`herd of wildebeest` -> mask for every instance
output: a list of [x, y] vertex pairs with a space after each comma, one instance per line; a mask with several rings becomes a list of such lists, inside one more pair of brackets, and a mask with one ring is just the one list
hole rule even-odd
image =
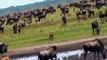
[[[13, 32], [14, 34], [19, 33], [20, 33], [22, 28], [28, 26], [26, 25], [30, 25], [32, 23], [33, 17], [35, 20], [35, 22], [41, 22], [42, 19], [47, 20], [47, 14], [54, 14], [56, 13], [56, 9], [52, 6], [48, 7], [50, 8], [36, 9], [35, 9], [28, 11], [20, 12], [16, 12], [12, 14], [8, 14], [3, 16], [0, 16], [0, 32], [3, 33], [4, 31], [5, 24], [6, 25], [13, 25]], [[107, 4], [105, 3], [98, 2], [102, 0], [97, 0], [99, 1], [95, 1], [97, 2], [92, 4], [93, 1], [89, 2], [90, 1], [81, 1], [77, 3], [71, 3], [64, 6], [59, 4], [58, 6], [57, 4], [57, 9], [60, 9], [61, 13], [60, 16], [62, 16], [62, 21], [65, 26], [67, 22], [67, 19], [66, 18], [71, 15], [69, 11], [71, 11], [68, 9], [73, 8], [73, 12], [74, 11], [77, 18], [77, 21], [80, 22], [81, 20], [85, 20], [86, 22], [87, 18], [89, 18], [95, 15], [95, 10], [94, 10], [95, 8], [99, 9], [103, 6], [107, 6], [105, 5]], [[100, 39], [95, 39], [94, 41], [85, 43], [83, 46], [84, 52], [85, 52], [84, 55], [84, 59], [86, 60], [86, 56], [88, 51], [93, 52], [94, 52], [94, 56], [97, 51], [98, 55], [99, 58], [99, 52], [101, 52], [104, 59], [106, 58], [106, 53], [105, 55], [106, 49], [105, 50], [104, 45]], [[40, 60], [47, 60], [49, 59], [54, 60], [52, 59], [58, 57], [56, 56], [57, 52], [57, 46], [53, 46], [48, 49], [43, 51], [42, 51], [38, 53], [38, 58], [39, 56]], [[99, 34], [100, 30], [98, 21], [96, 20], [91, 23], [91, 24], [93, 32], [93, 35], [96, 34], [100, 35]], [[100, 17], [101, 23], [105, 23], [107, 20], [107, 10], [103, 11], [99, 11], [99, 17], [98, 15], [99, 19]], [[0, 53], [3, 53], [7, 51], [7, 47], [8, 45], [3, 44], [5, 43], [0, 43]], [[50, 38], [51, 41], [53, 37], [53, 33], [51, 33], [49, 38]], [[74, 9], [76, 8], [80, 9], [77, 11]], [[24, 22], [22, 22], [20, 24], [20, 20]], [[106, 2], [106, 0], [104, 1]]]
[[[45, 18], [43, 19], [47, 20], [47, 15], [50, 14], [55, 14], [56, 12], [56, 8], [55, 8], [52, 6], [48, 7], [50, 8], [35, 9], [27, 11], [21, 12], [14, 12], [13, 14], [11, 13], [12, 14], [7, 14], [3, 16], [0, 16], [0, 32], [3, 33], [4, 31], [5, 24], [6, 25], [13, 25], [13, 32], [14, 34], [19, 33], [21, 32], [21, 28], [26, 27], [26, 26], [31, 24], [34, 17], [35, 21], [36, 22], [40, 22], [41, 20], [41, 19]], [[71, 15], [69, 11], [71, 11], [68, 9], [73, 8], [73, 11], [77, 14], [75, 14], [77, 17], [78, 22], [81, 20], [87, 20], [87, 15], [88, 13], [88, 17], [94, 16], [95, 14], [94, 8], [98, 8], [99, 9], [103, 6], [107, 4], [105, 3], [95, 3], [97, 4], [93, 3], [93, 4], [86, 1], [82, 2], [82, 1], [78, 3], [71, 3], [64, 6], [60, 4], [58, 6], [57, 4], [57, 9], [60, 9], [61, 13], [60, 16], [62, 16], [62, 21], [65, 26], [67, 22], [67, 21], [66, 17]], [[106, 19], [104, 18], [107, 18], [107, 10], [104, 11], [106, 12], [99, 11], [99, 17], [102, 23], [106, 22]], [[95, 25], [99, 25], [97, 23], [93, 23], [92, 26], [96, 28], [97, 28], [99, 27]], [[81, 9], [77, 11], [76, 10], [75, 12], [75, 8]], [[22, 21], [24, 22], [19, 22]], [[65, 16], [66, 15], [68, 16]]]

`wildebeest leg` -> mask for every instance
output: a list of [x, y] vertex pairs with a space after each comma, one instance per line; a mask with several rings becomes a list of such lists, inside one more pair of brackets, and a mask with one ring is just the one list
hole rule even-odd
[[88, 51], [85, 51], [84, 56], [84, 60], [86, 60], [87, 52]]
[[99, 28], [96, 28], [96, 32], [98, 36], [99, 34]]
[[99, 52], [97, 52], [98, 56], [98, 60], [100, 60]]
[[94, 52], [94, 60], [95, 60], [96, 56], [96, 52]]
[[103, 59], [106, 59], [106, 51], [101, 52], [102, 54]]

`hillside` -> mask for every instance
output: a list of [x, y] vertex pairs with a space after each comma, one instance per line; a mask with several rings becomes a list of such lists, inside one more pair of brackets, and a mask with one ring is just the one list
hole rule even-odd
[[12, 6], [8, 8], [2, 9], [0, 9], [0, 15], [4, 15], [4, 14], [16, 12], [20, 11], [29, 10], [36, 8], [45, 7], [58, 4], [67, 3], [79, 1], [80, 0], [45, 0], [47, 1], [40, 2], [36, 2], [31, 4], [20, 6]]

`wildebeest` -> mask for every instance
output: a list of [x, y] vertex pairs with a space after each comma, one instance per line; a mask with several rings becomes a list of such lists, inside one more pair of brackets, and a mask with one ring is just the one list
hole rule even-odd
[[88, 13], [88, 17], [94, 16], [95, 14], [94, 9], [93, 8], [89, 8], [87, 9]]
[[97, 20], [95, 20], [95, 21], [91, 23], [92, 30], [93, 32], [93, 36], [96, 32], [97, 35], [99, 35], [100, 29], [99, 24]]
[[52, 14], [56, 12], [57, 11], [53, 8], [55, 7], [50, 6], [48, 9], [48, 13], [52, 13]]
[[47, 13], [47, 12], [48, 11], [44, 10], [40, 12], [39, 12], [37, 16], [38, 18], [39, 23], [40, 21], [40, 20], [44, 18], [46, 21], [47, 17], [46, 19]]
[[4, 31], [5, 19], [3, 15], [1, 18], [0, 16], [0, 32], [3, 33]]
[[94, 60], [95, 60], [95, 56], [96, 52], [98, 55], [98, 59], [100, 59], [99, 56], [99, 52], [101, 52], [104, 60], [106, 57], [105, 51], [106, 53], [104, 46], [104, 45], [101, 40], [97, 38], [98, 39], [93, 40], [95, 41], [85, 43], [83, 46], [84, 52], [84, 60], [86, 60], [87, 53], [90, 52], [94, 52]]
[[0, 54], [2, 54], [8, 51], [7, 50], [8, 45], [7, 45], [2, 42], [0, 44]]
[[17, 13], [15, 13], [12, 15], [12, 19], [14, 23], [17, 23], [19, 21], [19, 17], [18, 17]]
[[8, 14], [5, 16], [7, 21], [6, 24], [7, 25], [11, 25], [12, 23], [11, 24], [12, 19], [10, 14]]
[[69, 12], [69, 8], [67, 7], [60, 7], [61, 15], [66, 15], [67, 14], [68, 16]]
[[26, 11], [28, 12], [24, 12], [23, 17], [22, 17], [24, 20], [25, 25], [28, 24], [30, 25], [32, 22], [32, 12], [30, 11]]
[[76, 15], [79, 23], [80, 20], [85, 20], [86, 22], [86, 16], [84, 15], [79, 11], [78, 12], [77, 10]]
[[21, 25], [17, 23], [16, 22], [13, 26], [13, 30], [14, 34], [22, 32], [21, 31]]
[[62, 18], [63, 25], [66, 25], [67, 24], [67, 20], [65, 15], [63, 15]]
[[99, 17], [101, 21], [101, 23], [103, 23], [107, 21], [107, 14], [106, 10], [104, 14], [101, 10], [99, 13]]
[[3, 33], [4, 31], [4, 26], [0, 26], [0, 32]]
[[56, 56], [57, 52], [57, 46], [53, 46], [49, 48], [49, 49], [41, 51], [38, 53], [38, 59], [41, 60], [50, 60], [48, 59], [54, 60], [52, 59], [57, 58], [57, 54]]

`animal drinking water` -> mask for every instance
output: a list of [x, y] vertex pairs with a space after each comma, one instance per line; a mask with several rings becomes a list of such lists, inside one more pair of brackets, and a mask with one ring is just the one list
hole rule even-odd
[[57, 56], [57, 47], [55, 46], [50, 47], [49, 49], [41, 51], [38, 53], [38, 59], [41, 60], [49, 60], [49, 59], [53, 60], [55, 58], [56, 60]]
[[95, 39], [95, 40], [90, 42], [86, 42], [83, 46], [84, 52], [84, 60], [86, 60], [87, 53], [90, 52], [94, 52], [94, 60], [95, 60], [95, 58], [96, 52], [98, 55], [98, 59], [100, 60], [99, 55], [99, 53], [100, 51], [103, 57], [104, 60], [106, 57], [105, 52], [106, 52], [103, 44], [101, 40], [99, 39]]

